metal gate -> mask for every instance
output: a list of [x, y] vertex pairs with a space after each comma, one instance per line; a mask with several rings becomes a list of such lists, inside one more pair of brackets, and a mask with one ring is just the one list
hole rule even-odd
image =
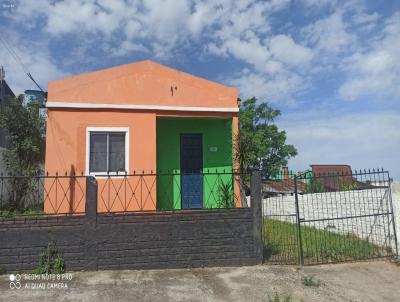
[[272, 263], [309, 265], [364, 260], [376, 258], [391, 257], [398, 255], [389, 173], [382, 170], [364, 171], [357, 172], [326, 174], [320, 174], [316, 175], [310, 172], [302, 174], [283, 173], [273, 180], [263, 181], [263, 232], [265, 261]]

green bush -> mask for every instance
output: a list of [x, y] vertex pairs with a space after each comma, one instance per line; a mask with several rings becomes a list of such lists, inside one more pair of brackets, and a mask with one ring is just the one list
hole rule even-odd
[[313, 287], [319, 287], [320, 285], [320, 280], [313, 278], [316, 276], [305, 276], [302, 278], [302, 282], [304, 286]]
[[50, 273], [61, 274], [65, 272], [65, 265], [64, 260], [56, 248], [53, 244], [49, 244], [46, 250], [39, 254], [39, 262], [38, 266], [35, 270], [35, 273], [40, 274], [48, 274]]

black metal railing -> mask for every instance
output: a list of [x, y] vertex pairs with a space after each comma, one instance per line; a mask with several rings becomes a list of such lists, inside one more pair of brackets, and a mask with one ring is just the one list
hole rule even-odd
[[313, 264], [341, 262], [386, 257], [397, 255], [397, 239], [394, 222], [393, 206], [391, 197], [389, 172], [378, 169], [341, 173], [315, 174], [311, 173], [301, 174], [285, 173], [273, 180], [263, 181], [263, 192], [264, 240], [266, 259], [271, 262]]
[[87, 177], [95, 177], [97, 186], [97, 212], [120, 212], [169, 211], [188, 209], [213, 209], [243, 207], [247, 207], [247, 197], [249, 190], [249, 174], [242, 174], [235, 171], [217, 170], [212, 169], [200, 173], [156, 172], [124, 173], [100, 175], [68, 175], [68, 173], [51, 175], [31, 176], [0, 175], [0, 216], [17, 215], [66, 214], [81, 214], [85, 212], [86, 192]]
[[82, 175], [61, 175], [57, 174], [53, 175], [27, 176], [0, 175], [0, 216], [29, 215], [27, 216], [49, 214], [81, 214], [85, 212], [86, 190], [86, 176]]
[[98, 210], [101, 212], [118, 212], [141, 211], [195, 209], [212, 209], [242, 207], [247, 205], [246, 190], [248, 191], [246, 184], [246, 180], [250, 176], [233, 171], [230, 172], [214, 170], [209, 170], [199, 173], [160, 172], [138, 173], [101, 176], [97, 178], [98, 186]]

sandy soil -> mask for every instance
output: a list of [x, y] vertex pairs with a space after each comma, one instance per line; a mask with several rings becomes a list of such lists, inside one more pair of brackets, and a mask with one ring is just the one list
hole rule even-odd
[[[72, 272], [72, 280], [63, 282], [67, 285], [68, 289], [25, 289], [26, 284], [33, 283], [22, 279], [22, 289], [10, 289], [9, 275], [0, 275], [0, 301], [114, 301], [239, 301], [269, 301], [276, 293], [283, 302], [283, 297], [288, 296], [294, 301], [400, 301], [400, 267], [392, 263], [382, 261], [370, 262], [316, 266], [300, 268], [293, 266], [278, 266], [262, 265], [250, 267], [165, 270], [127, 271]], [[302, 279], [306, 276], [314, 276], [313, 280], [321, 282], [319, 286], [305, 286]], [[54, 284], [53, 280], [46, 284]]]

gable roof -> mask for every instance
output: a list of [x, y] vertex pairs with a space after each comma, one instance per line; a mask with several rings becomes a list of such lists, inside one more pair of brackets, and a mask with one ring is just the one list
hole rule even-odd
[[14, 92], [11, 89], [5, 80], [1, 80], [3, 81], [0, 81], [0, 103], [4, 103], [6, 102], [8, 98], [14, 98], [15, 96]]
[[146, 60], [65, 78], [60, 80], [50, 81], [48, 88], [48, 107], [104, 108], [132, 108], [141, 109], [163, 107], [179, 107], [220, 108], [234, 112], [238, 111], [237, 99], [238, 95], [237, 89], [230, 87], [182, 72], [154, 62]]

